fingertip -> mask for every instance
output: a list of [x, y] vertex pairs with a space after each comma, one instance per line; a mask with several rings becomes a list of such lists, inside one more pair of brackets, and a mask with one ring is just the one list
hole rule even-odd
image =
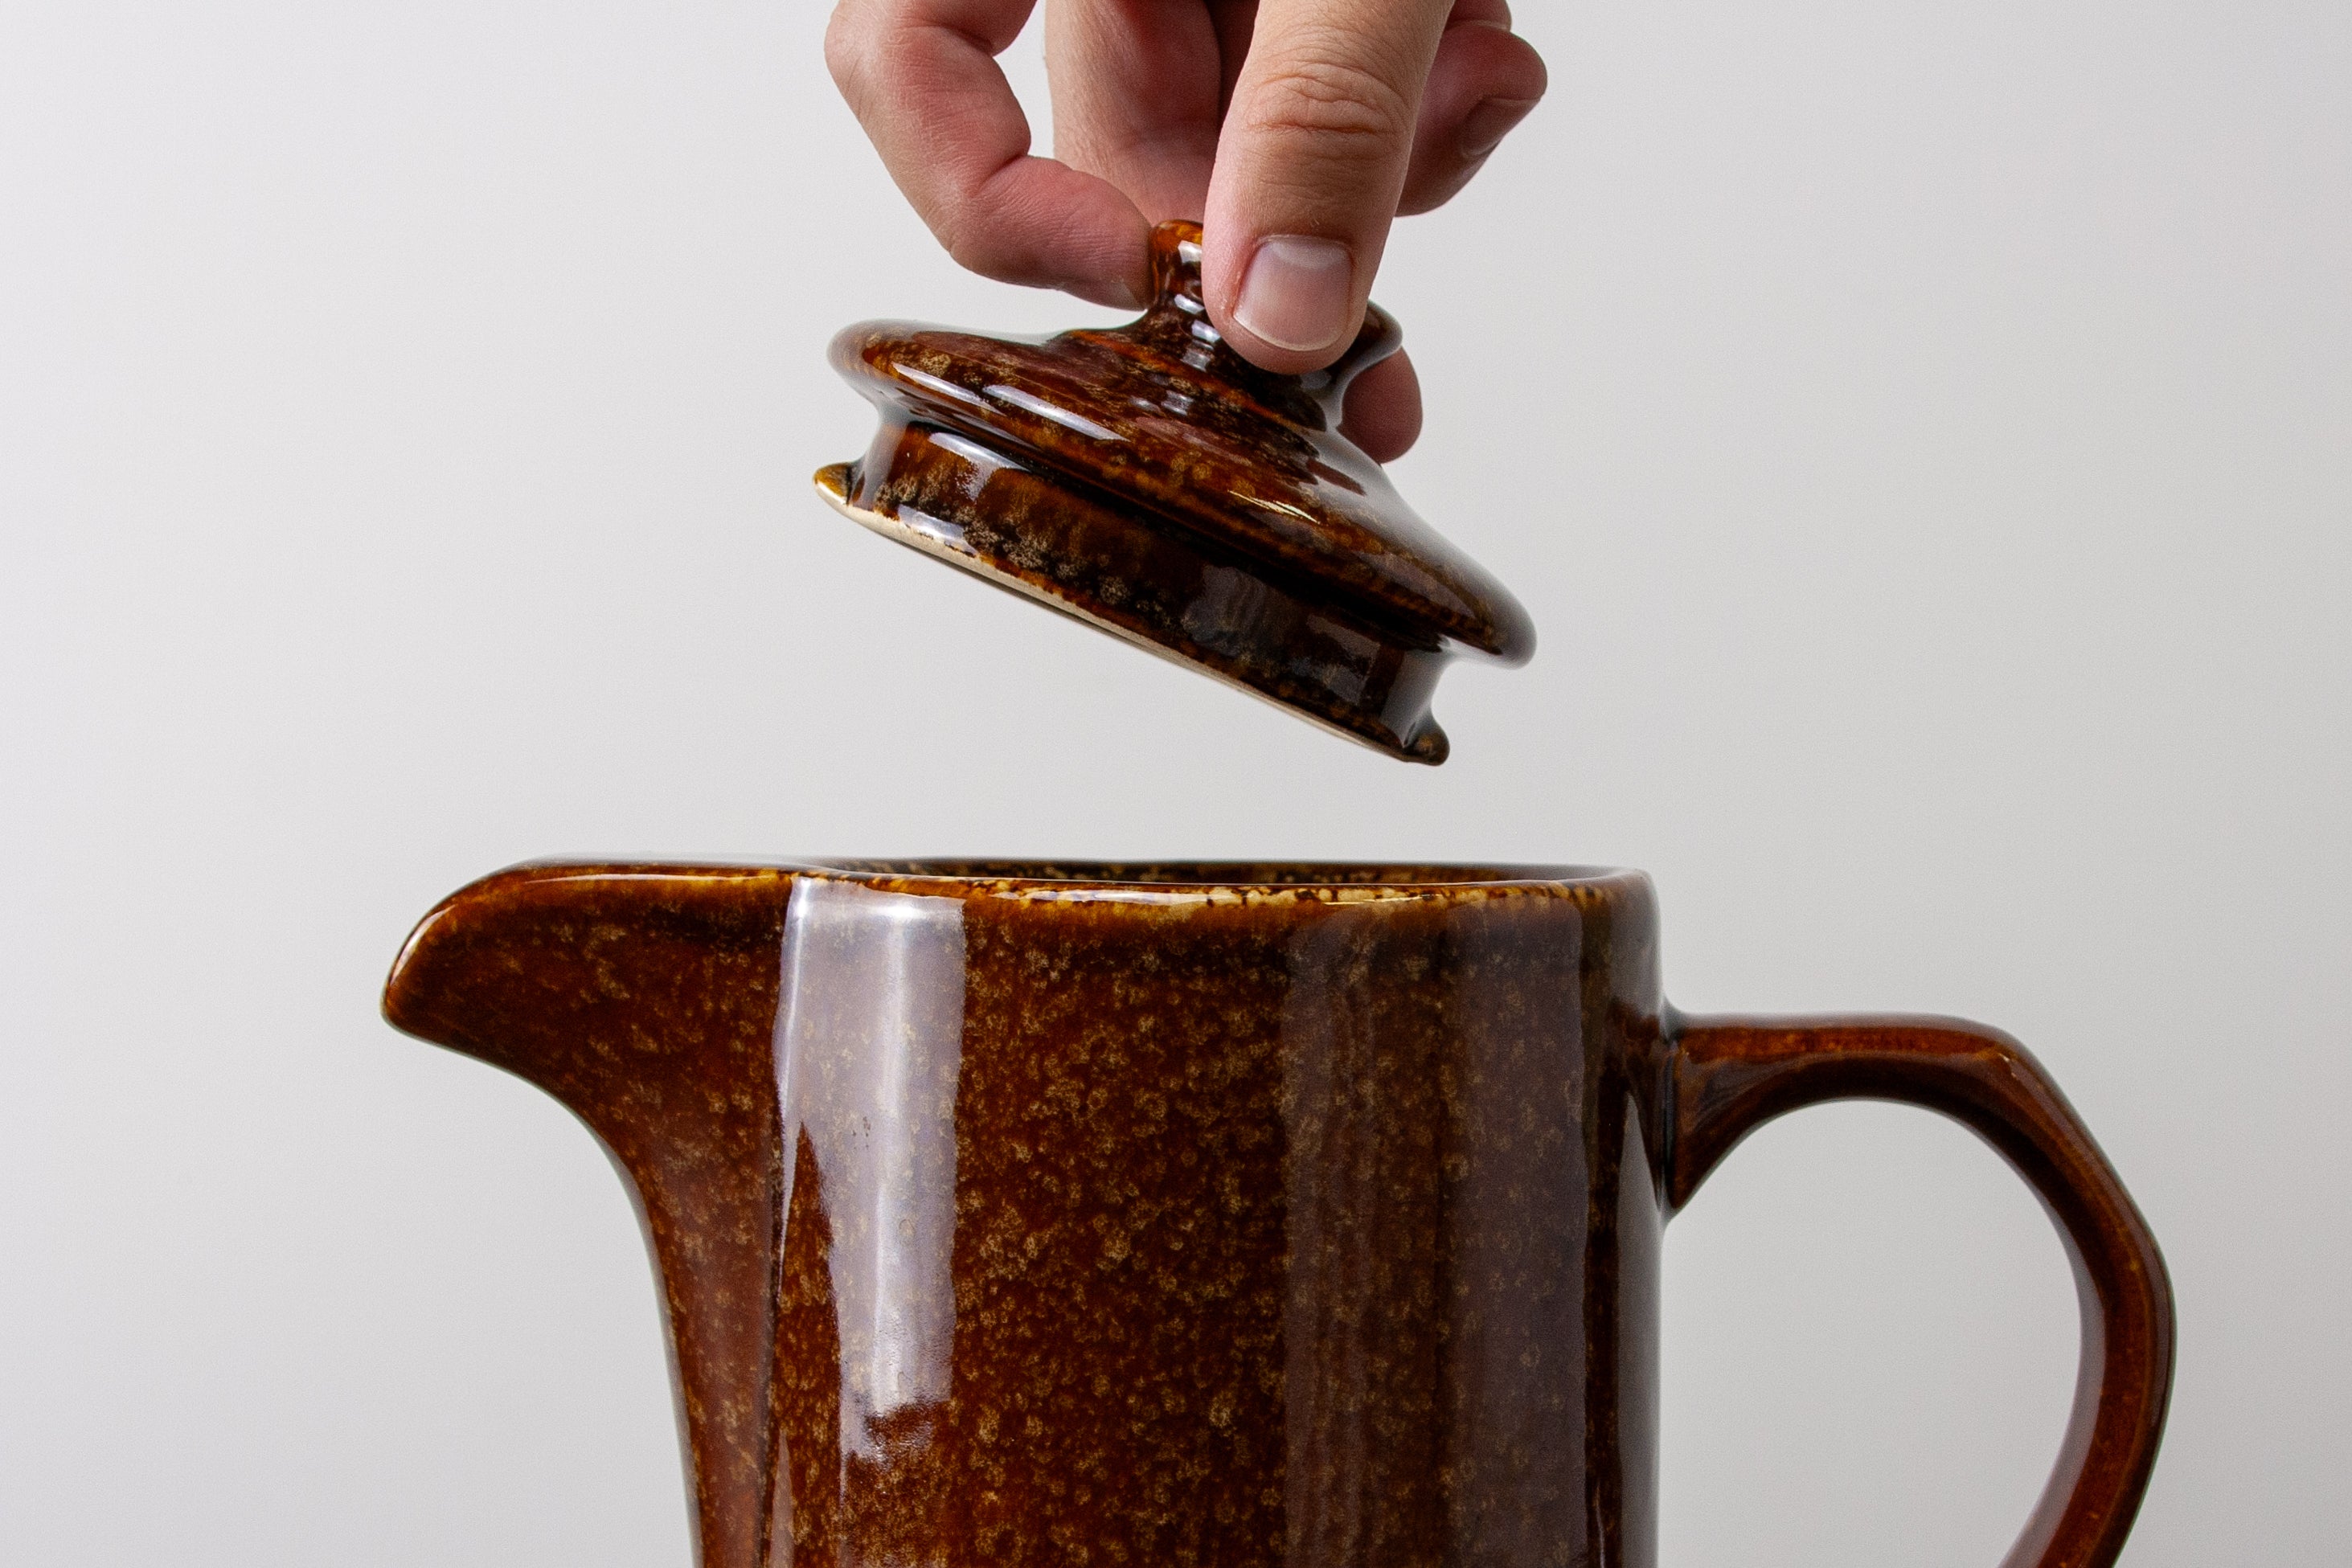
[[1135, 280], [1121, 277], [1075, 279], [1061, 285], [1062, 291], [1090, 303], [1112, 308], [1140, 308], [1150, 303], [1148, 292]]
[[1423, 405], [1417, 374], [1406, 354], [1401, 350], [1362, 371], [1348, 387], [1339, 433], [1377, 462], [1385, 464], [1403, 455], [1415, 444], [1423, 425]]
[[1500, 24], [1477, 21], [1456, 25], [1446, 32], [1433, 65], [1399, 212], [1417, 214], [1443, 204], [1466, 185], [1506, 136], [1532, 111], [1548, 88], [1548, 72], [1535, 48]]
[[1454, 136], [1456, 156], [1468, 162], [1481, 162], [1506, 137], [1536, 106], [1537, 99], [1528, 98], [1488, 97], [1476, 103], [1464, 119]]

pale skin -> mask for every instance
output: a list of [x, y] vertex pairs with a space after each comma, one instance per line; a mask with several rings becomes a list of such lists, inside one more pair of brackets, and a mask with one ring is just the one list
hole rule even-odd
[[[1033, 155], [1029, 124], [994, 58], [1021, 33], [1037, 0], [840, 0], [825, 36], [828, 68], [904, 195], [957, 262], [1004, 282], [1059, 288], [1102, 304], [1142, 303], [1150, 227], [1174, 217], [1204, 224], [1203, 289], [1211, 318], [1237, 351], [1265, 369], [1297, 373], [1328, 365], [1355, 337], [1393, 218], [1438, 207], [1464, 187], [1545, 90], [1545, 69], [1534, 48], [1511, 32], [1507, 0], [1047, 0], [1045, 42], [1055, 129], [1054, 158]], [[1421, 427], [1419, 382], [1402, 352], [1362, 374], [1349, 390], [1342, 431], [1382, 462], [1409, 449]]]

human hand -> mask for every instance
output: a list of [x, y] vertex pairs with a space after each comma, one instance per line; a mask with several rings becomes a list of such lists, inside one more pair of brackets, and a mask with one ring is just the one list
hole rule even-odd
[[[1148, 233], [1158, 221], [1190, 217], [1204, 223], [1203, 293], [1212, 320], [1236, 351], [1267, 370], [1298, 373], [1331, 363], [1357, 334], [1392, 218], [1437, 207], [1458, 192], [1545, 90], [1545, 68], [1533, 48], [1510, 32], [1507, 0], [1048, 0], [1045, 47], [1059, 160], [1030, 155], [1030, 126], [994, 57], [1020, 34], [1036, 0], [840, 0], [825, 37], [828, 67], [903, 193], [958, 263], [993, 279], [1064, 289], [1098, 303], [1137, 305], [1148, 299]], [[1420, 388], [1402, 352], [1362, 372], [1349, 388], [1341, 430], [1378, 461], [1402, 455], [1420, 433]]]

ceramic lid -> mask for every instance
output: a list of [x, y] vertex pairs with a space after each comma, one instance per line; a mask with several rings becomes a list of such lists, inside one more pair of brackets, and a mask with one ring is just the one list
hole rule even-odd
[[884, 413], [884, 427], [864, 462], [825, 469], [817, 481], [829, 500], [871, 528], [1250, 689], [1380, 748], [1428, 762], [1443, 759], [1445, 740], [1425, 710], [1439, 665], [1462, 653], [1517, 664], [1532, 653], [1533, 627], [1509, 593], [1416, 517], [1375, 464], [1336, 430], [1347, 383], [1402, 342], [1395, 321], [1373, 306], [1355, 343], [1329, 370], [1297, 377], [1261, 371], [1223, 344], [1201, 302], [1199, 227], [1168, 223], [1152, 236], [1156, 300], [1139, 320], [1113, 329], [1076, 329], [1041, 340], [997, 338], [895, 321], [860, 323], [834, 340], [832, 363]]

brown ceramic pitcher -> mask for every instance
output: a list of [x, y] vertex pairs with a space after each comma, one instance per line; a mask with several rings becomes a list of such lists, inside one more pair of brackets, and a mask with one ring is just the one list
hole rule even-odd
[[537, 865], [486, 878], [426, 915], [396, 963], [384, 1008], [398, 1027], [521, 1074], [572, 1107], [608, 1147], [638, 1201], [665, 1290], [704, 1568], [1059, 1568], [1649, 1565], [1654, 1562], [1659, 1248], [1662, 1227], [1740, 1137], [1783, 1111], [1840, 1096], [1897, 1099], [1947, 1113], [1998, 1148], [2050, 1208], [2075, 1268], [2083, 1309], [2082, 1370], [2057, 1471], [2007, 1561], [2014, 1568], [2111, 1563], [2127, 1533], [2157, 1451], [2172, 1369], [2172, 1300], [2156, 1243], [2089, 1134], [2032, 1057], [2000, 1032], [1953, 1019], [1685, 1018], [1661, 998], [1654, 896], [1640, 873], [1542, 868], [847, 864], [829, 866]]

